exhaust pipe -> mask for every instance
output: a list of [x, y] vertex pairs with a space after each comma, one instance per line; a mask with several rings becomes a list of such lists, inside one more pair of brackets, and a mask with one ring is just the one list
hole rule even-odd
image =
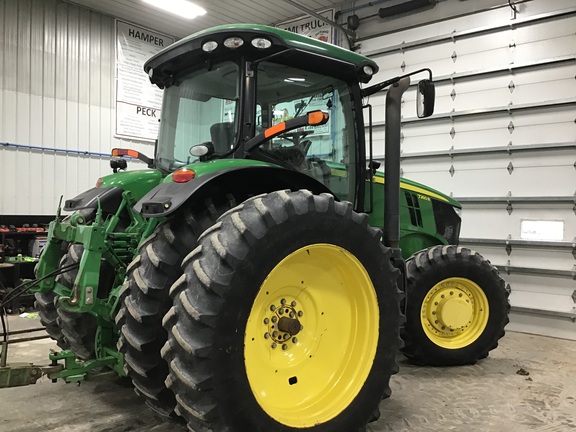
[[385, 146], [385, 186], [384, 190], [385, 194], [384, 201], [384, 242], [385, 246], [395, 249], [399, 249], [400, 227], [400, 219], [399, 215], [400, 203], [400, 149], [401, 115], [401, 102], [402, 96], [410, 84], [410, 77], [404, 77], [388, 89], [386, 97]]

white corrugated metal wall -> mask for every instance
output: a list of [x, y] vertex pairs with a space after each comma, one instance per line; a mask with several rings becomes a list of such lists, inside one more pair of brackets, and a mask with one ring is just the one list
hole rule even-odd
[[[447, 0], [438, 3], [435, 7], [410, 16], [384, 20], [378, 18], [366, 19], [360, 27], [361, 51], [378, 62], [381, 69], [377, 81], [428, 66], [435, 74], [437, 85], [436, 111], [433, 118], [422, 120], [415, 119], [414, 88], [405, 95], [402, 168], [404, 176], [431, 186], [460, 199], [464, 207], [462, 232], [463, 244], [481, 252], [500, 268], [501, 273], [512, 290], [511, 301], [514, 311], [510, 328], [568, 338], [576, 339], [576, 266], [576, 5], [573, 0], [534, 0], [519, 3], [515, 14], [506, 2], [486, 2], [483, 12], [479, 3]], [[525, 220], [554, 220], [563, 222], [563, 235], [558, 239], [525, 240], [521, 235], [521, 223]], [[384, 146], [383, 114], [384, 93], [369, 99], [375, 111], [374, 154], [382, 158]], [[382, 34], [385, 29], [410, 27], [415, 24], [413, 28]]]
[[[574, 299], [576, 216], [575, 200], [576, 118], [576, 7], [573, 0], [535, 0], [519, 2], [515, 17], [505, 1], [470, 2], [443, 0], [433, 8], [412, 15], [384, 20], [373, 18], [364, 20], [358, 32], [362, 39], [362, 52], [373, 57], [381, 66], [380, 79], [422, 67], [432, 67], [437, 81], [437, 113], [432, 120], [414, 121], [414, 91], [406, 93], [403, 134], [403, 175], [459, 197], [464, 205], [463, 239], [498, 265], [512, 289], [513, 328], [576, 339]], [[0, 142], [66, 150], [70, 152], [109, 153], [113, 146], [127, 146], [152, 154], [152, 146], [113, 139], [114, 111], [114, 19], [58, 0], [4, 0], [0, 2]], [[53, 214], [60, 194], [69, 198], [93, 185], [97, 177], [109, 172], [107, 159], [75, 153], [28, 150], [0, 144], [0, 214]], [[560, 220], [565, 224], [562, 240], [530, 242], [520, 238], [520, 223], [527, 219]], [[370, 99], [375, 108], [375, 154], [383, 156], [383, 94]], [[360, 16], [371, 14], [385, 3], [359, 11]]]
[[93, 155], [83, 155], [75, 152], [85, 152], [109, 154], [112, 147], [131, 147], [151, 155], [154, 146], [137, 143], [128, 143], [114, 138], [115, 33], [113, 18], [58, 0], [2, 0], [0, 6], [0, 143], [67, 150], [69, 153], [46, 150], [31, 150], [0, 144], [0, 215], [54, 215], [60, 195], [70, 198], [94, 185], [98, 177], [110, 172], [107, 159]]

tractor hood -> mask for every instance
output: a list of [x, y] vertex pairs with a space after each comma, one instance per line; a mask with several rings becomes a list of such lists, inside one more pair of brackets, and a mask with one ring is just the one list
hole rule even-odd
[[[448, 203], [454, 207], [458, 208], [462, 208], [461, 204], [457, 201], [450, 197], [434, 189], [422, 184], [401, 177], [400, 184], [401, 189], [407, 190], [441, 201]], [[384, 184], [385, 180], [385, 175], [381, 172], [376, 172], [373, 178], [375, 183]]]

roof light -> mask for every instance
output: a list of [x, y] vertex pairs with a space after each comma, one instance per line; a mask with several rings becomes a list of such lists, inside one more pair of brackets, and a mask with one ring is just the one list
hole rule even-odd
[[366, 75], [371, 76], [374, 74], [374, 70], [372, 66], [369, 66], [367, 65], [363, 67], [363, 71]]
[[266, 49], [271, 47], [272, 43], [271, 41], [265, 38], [256, 38], [252, 39], [251, 44], [255, 47], [259, 49]]
[[199, 6], [189, 1], [185, 0], [143, 0], [144, 2], [149, 4], [155, 7], [166, 11], [176, 15], [182, 18], [189, 19], [193, 19], [199, 16], [202, 16], [206, 14], [206, 10]]
[[207, 41], [209, 42], [205, 42], [202, 46], [202, 50], [205, 52], [211, 52], [215, 50], [218, 46], [218, 43], [215, 41]]
[[187, 168], [183, 168], [174, 172], [172, 176], [172, 181], [178, 183], [185, 183], [195, 178], [195, 171], [191, 170]]
[[234, 49], [238, 48], [243, 45], [244, 41], [239, 37], [230, 37], [224, 41], [224, 46], [228, 47], [226, 48]]
[[102, 178], [98, 178], [95, 186], [96, 188], [100, 188], [103, 182], [103, 179]]

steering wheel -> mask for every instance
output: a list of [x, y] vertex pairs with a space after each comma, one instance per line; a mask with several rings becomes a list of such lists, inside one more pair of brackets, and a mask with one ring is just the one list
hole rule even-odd
[[314, 131], [309, 130], [305, 131], [297, 131], [287, 132], [283, 134], [279, 135], [279, 137], [294, 144], [292, 147], [284, 147], [287, 148], [298, 149], [302, 154], [302, 160], [300, 163], [304, 162], [304, 160], [313, 142], [308, 139], [304, 139], [309, 135], [314, 133]]
[[310, 134], [314, 133], [314, 131], [310, 130], [304, 130], [302, 131], [293, 131], [289, 132], [279, 135], [279, 137], [291, 142], [296, 146], [300, 145], [301, 140]]

